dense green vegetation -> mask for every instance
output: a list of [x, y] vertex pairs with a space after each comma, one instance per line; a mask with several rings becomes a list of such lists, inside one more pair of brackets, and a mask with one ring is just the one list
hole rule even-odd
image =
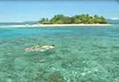
[[60, 14], [57, 15], [56, 14], [53, 18], [49, 19], [47, 18], [43, 18], [38, 22], [41, 24], [106, 24], [107, 23], [106, 19], [102, 16], [95, 15], [93, 16], [88, 15], [90, 14], [86, 14], [76, 15], [71, 17]]

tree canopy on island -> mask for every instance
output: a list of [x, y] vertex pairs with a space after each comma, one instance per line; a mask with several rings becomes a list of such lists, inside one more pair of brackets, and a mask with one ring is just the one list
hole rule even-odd
[[106, 19], [102, 16], [95, 15], [93, 16], [88, 15], [90, 14], [86, 14], [76, 15], [71, 17], [60, 14], [57, 15], [56, 14], [53, 18], [49, 19], [47, 18], [43, 18], [38, 22], [41, 24], [107, 24], [107, 23]]

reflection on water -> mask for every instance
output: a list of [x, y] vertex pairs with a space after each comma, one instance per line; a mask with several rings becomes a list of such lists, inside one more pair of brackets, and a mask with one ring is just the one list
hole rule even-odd
[[[117, 27], [75, 27], [63, 27], [59, 28], [0, 28], [0, 82], [81, 82], [114, 82], [119, 81], [119, 32], [119, 28]], [[56, 45], [55, 49], [50, 50], [43, 52], [38, 51], [34, 52], [32, 51], [30, 52], [24, 51], [24, 48], [30, 46], [36, 45], [38, 44], [42, 46], [43, 45], [48, 45], [46, 44], [52, 45], [52, 44]]]

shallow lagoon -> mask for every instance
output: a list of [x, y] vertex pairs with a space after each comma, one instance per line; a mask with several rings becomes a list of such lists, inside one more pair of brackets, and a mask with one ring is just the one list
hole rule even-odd
[[[119, 26], [114, 26], [110, 27], [72, 27], [42, 28], [0, 28], [0, 82], [115, 82], [119, 81]], [[34, 52], [30, 52], [24, 51], [24, 48], [29, 46], [38, 45], [36, 44], [42, 45], [40, 46], [49, 44], [50, 45], [54, 44], [55, 45], [55, 49], [42, 52], [38, 51]]]

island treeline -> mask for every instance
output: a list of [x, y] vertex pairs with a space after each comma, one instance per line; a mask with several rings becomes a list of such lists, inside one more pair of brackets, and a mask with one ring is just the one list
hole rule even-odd
[[47, 18], [43, 18], [38, 22], [41, 24], [107, 24], [107, 23], [106, 19], [102, 16], [95, 15], [93, 16], [88, 15], [90, 14], [86, 14], [76, 15], [71, 17], [60, 14], [57, 15], [56, 14], [53, 18], [49, 19]]

